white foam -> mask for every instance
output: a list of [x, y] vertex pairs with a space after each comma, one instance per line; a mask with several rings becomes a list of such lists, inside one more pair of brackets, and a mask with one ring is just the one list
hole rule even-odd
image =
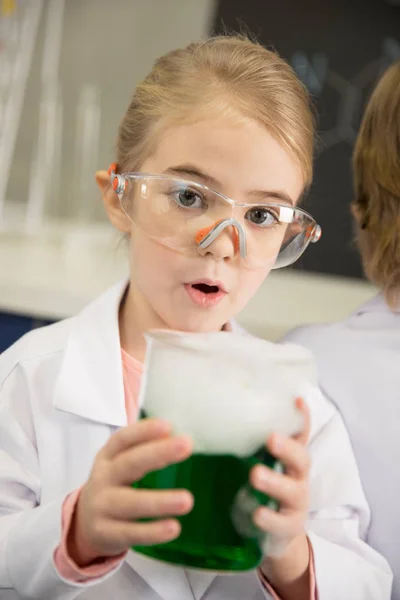
[[289, 435], [297, 433], [302, 428], [302, 419], [294, 404], [295, 398], [300, 395], [307, 401], [307, 395], [316, 385], [316, 367], [311, 353], [302, 347], [291, 344], [275, 344], [250, 336], [235, 333], [223, 332], [203, 334], [184, 334], [176, 332], [157, 331], [146, 334], [147, 346], [145, 370], [140, 393], [140, 404], [149, 416], [156, 416], [170, 421], [175, 432], [190, 435], [193, 439], [195, 452], [244, 456], [252, 454], [265, 443], [266, 438], [274, 431]]

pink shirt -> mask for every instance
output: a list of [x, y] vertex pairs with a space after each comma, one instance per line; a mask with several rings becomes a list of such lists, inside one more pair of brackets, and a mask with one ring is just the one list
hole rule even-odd
[[[59, 573], [64, 579], [82, 583], [93, 579], [102, 577], [117, 567], [124, 558], [127, 553], [111, 558], [98, 559], [92, 564], [84, 568], [79, 568], [69, 556], [67, 549], [67, 539], [80, 491], [80, 488], [67, 496], [63, 504], [62, 517], [62, 537], [61, 542], [54, 552], [54, 562]], [[138, 397], [143, 367], [141, 363], [129, 355], [125, 351], [121, 350], [123, 369], [126, 415], [128, 424], [136, 422], [138, 414]], [[311, 545], [310, 546], [311, 559], [310, 566], [310, 585], [311, 593], [310, 600], [316, 600], [316, 588], [314, 570], [314, 562]], [[257, 571], [263, 584], [275, 600], [281, 600], [267, 581], [261, 570]]]

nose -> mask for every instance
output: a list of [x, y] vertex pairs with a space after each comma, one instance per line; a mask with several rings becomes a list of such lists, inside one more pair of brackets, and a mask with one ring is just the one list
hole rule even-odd
[[195, 237], [200, 255], [205, 256], [211, 254], [216, 261], [225, 260], [233, 259], [238, 251], [244, 259], [246, 255], [246, 246], [245, 233], [243, 227], [236, 221], [232, 219], [223, 219], [210, 226], [202, 229], [198, 231]]

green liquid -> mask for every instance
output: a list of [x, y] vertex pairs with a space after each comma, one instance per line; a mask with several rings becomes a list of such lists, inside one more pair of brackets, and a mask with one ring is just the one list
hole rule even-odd
[[262, 560], [261, 541], [266, 537], [255, 526], [252, 521], [252, 514], [257, 506], [265, 505], [276, 510], [277, 504], [274, 500], [250, 487], [249, 482], [249, 473], [254, 465], [261, 462], [273, 469], [279, 468], [280, 463], [265, 451], [261, 450], [254, 455], [244, 458], [238, 458], [232, 455], [195, 454], [185, 461], [148, 474], [141, 481], [134, 484], [134, 488], [159, 490], [166, 489], [187, 489], [193, 494], [195, 501], [194, 507], [190, 514], [178, 518], [183, 528], [179, 538], [169, 543], [151, 546], [136, 546], [134, 550], [149, 557], [177, 565], [216, 571], [244, 571], [256, 568]]

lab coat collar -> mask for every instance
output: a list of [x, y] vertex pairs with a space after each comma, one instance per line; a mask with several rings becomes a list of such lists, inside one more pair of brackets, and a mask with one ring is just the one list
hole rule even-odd
[[71, 328], [63, 361], [55, 390], [54, 403], [55, 408], [95, 421], [119, 427], [127, 425], [127, 420], [124, 395], [123, 379], [118, 320], [120, 302], [127, 288], [127, 282], [125, 281], [116, 285], [93, 302], [76, 317], [71, 320]]
[[393, 309], [390, 308], [385, 299], [383, 293], [380, 293], [375, 296], [367, 301], [357, 309], [353, 314], [357, 315], [361, 315], [366, 313], [377, 312], [383, 312], [400, 313], [400, 305]]

